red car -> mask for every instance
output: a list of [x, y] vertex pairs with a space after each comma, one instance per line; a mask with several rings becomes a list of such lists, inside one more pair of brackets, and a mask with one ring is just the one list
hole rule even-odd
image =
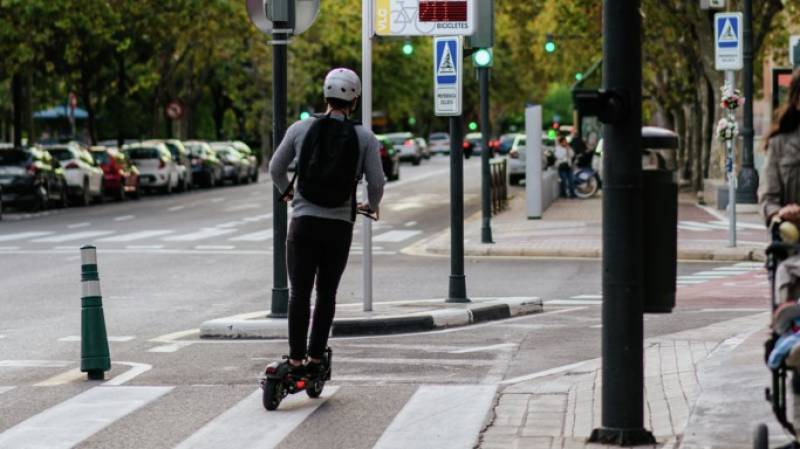
[[140, 196], [140, 185], [139, 172], [135, 165], [133, 165], [127, 155], [115, 148], [99, 147], [92, 147], [91, 152], [94, 159], [102, 169], [104, 173], [103, 182], [104, 192], [108, 193], [120, 200], [124, 200], [128, 195], [137, 200]]

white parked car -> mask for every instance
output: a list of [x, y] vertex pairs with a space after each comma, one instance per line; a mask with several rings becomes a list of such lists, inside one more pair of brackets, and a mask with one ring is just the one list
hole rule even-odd
[[429, 149], [432, 154], [445, 154], [445, 155], [450, 153], [450, 137], [448, 133], [444, 132], [436, 132], [431, 134], [430, 135], [428, 141]]
[[[502, 136], [500, 144], [501, 148], [508, 148], [508, 165], [509, 183], [512, 185], [518, 185], [526, 176], [526, 134], [507, 134]], [[543, 134], [542, 139], [542, 170], [545, 171], [548, 167], [548, 154], [552, 154], [553, 150], [554, 141]]]
[[170, 152], [164, 143], [156, 142], [146, 143], [127, 145], [123, 147], [123, 150], [140, 171], [140, 184], [142, 188], [151, 189], [158, 189], [163, 193], [168, 194], [178, 187], [180, 180], [180, 174], [178, 165], [173, 158]]
[[57, 160], [64, 171], [69, 196], [80, 205], [84, 206], [89, 205], [92, 200], [103, 201], [103, 171], [86, 148], [75, 142], [64, 144], [58, 144], [45, 146], [46, 150]]
[[384, 137], [392, 144], [394, 149], [399, 155], [401, 161], [411, 161], [413, 165], [419, 165], [424, 157], [422, 150], [415, 139], [412, 133], [408, 132], [402, 132], [398, 133], [393, 133], [385, 134]]

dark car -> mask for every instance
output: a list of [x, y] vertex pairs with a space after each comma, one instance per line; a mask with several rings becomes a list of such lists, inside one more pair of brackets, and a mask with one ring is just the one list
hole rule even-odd
[[45, 209], [52, 204], [58, 207], [65, 207], [68, 201], [66, 181], [60, 164], [46, 151], [38, 147], [29, 147], [21, 149], [0, 150], [0, 188], [2, 188], [2, 202], [5, 207], [16, 207], [25, 208], [32, 211], [37, 211]]
[[213, 187], [223, 182], [224, 170], [222, 162], [220, 161], [215, 152], [208, 143], [200, 141], [188, 141], [183, 144], [189, 152], [191, 159], [192, 175], [192, 179], [195, 184], [207, 187]]
[[136, 199], [140, 199], [140, 184], [139, 171], [126, 154], [114, 148], [98, 147], [92, 147], [91, 152], [92, 156], [104, 172], [103, 185], [103, 190], [106, 194], [110, 194], [119, 200], [123, 200], [128, 196]]
[[384, 136], [376, 136], [380, 144], [380, 154], [384, 173], [388, 181], [394, 181], [399, 179], [400, 175], [400, 155], [394, 148], [394, 146], [390, 140]]

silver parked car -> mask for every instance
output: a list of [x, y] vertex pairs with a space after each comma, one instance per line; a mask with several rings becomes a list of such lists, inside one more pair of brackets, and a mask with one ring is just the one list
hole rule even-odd
[[432, 154], [445, 154], [445, 155], [450, 153], [450, 137], [448, 133], [444, 132], [437, 132], [430, 134], [428, 141], [429, 149]]
[[408, 132], [402, 132], [398, 133], [393, 133], [385, 134], [384, 136], [393, 146], [400, 156], [400, 161], [411, 161], [413, 165], [419, 165], [424, 157], [421, 149], [412, 133]]

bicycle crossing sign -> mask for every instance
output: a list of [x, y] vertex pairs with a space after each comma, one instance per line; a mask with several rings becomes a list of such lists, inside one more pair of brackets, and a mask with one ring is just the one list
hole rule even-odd
[[475, 0], [372, 0], [373, 4], [375, 33], [384, 36], [453, 36], [472, 35], [475, 29]]
[[715, 61], [716, 69], [721, 71], [730, 70], [741, 70], [743, 66], [743, 52], [742, 29], [743, 17], [742, 13], [717, 13], [714, 20], [715, 26]]
[[435, 116], [458, 116], [462, 114], [462, 70], [463, 48], [461, 37], [456, 36], [434, 38], [434, 84]]

